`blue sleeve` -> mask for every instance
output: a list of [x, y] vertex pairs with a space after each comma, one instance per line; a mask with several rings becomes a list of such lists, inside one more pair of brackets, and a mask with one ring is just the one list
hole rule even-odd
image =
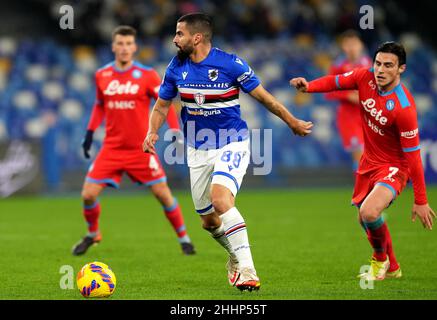
[[246, 94], [256, 88], [260, 83], [259, 79], [249, 65], [242, 59], [235, 55], [232, 55], [233, 60], [230, 64], [230, 71], [237, 85], [242, 88], [242, 89]]
[[172, 65], [173, 67], [173, 60], [172, 60], [167, 68], [160, 87], [158, 95], [161, 99], [169, 101], [176, 97], [176, 96], [178, 92], [175, 79]]

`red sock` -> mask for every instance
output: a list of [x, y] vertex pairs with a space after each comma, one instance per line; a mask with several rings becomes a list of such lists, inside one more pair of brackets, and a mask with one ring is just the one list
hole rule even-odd
[[98, 232], [99, 230], [99, 223], [100, 209], [100, 205], [98, 201], [97, 200], [94, 204], [90, 205], [84, 205], [83, 213], [86, 221], [87, 221], [88, 225], [88, 232], [91, 233]]
[[172, 225], [179, 238], [185, 237], [187, 234], [186, 228], [185, 226], [183, 217], [182, 212], [176, 198], [174, 198], [174, 202], [172, 206], [168, 207], [164, 207], [164, 211], [167, 218]]
[[387, 249], [387, 251], [386, 251], [390, 261], [390, 266], [388, 270], [390, 272], [397, 270], [399, 267], [399, 265], [397, 261], [393, 250], [392, 241], [388, 228], [386, 228]]
[[385, 261], [387, 258], [387, 235], [388, 231], [387, 226], [382, 217], [379, 217], [376, 221], [372, 222], [363, 222], [366, 227], [368, 238], [369, 241], [374, 250], [373, 256], [376, 260], [381, 261]]

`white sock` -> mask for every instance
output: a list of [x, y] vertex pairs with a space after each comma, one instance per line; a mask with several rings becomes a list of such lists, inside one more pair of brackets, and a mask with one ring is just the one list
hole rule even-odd
[[213, 238], [228, 252], [230, 256], [234, 261], [238, 261], [236, 256], [229, 241], [225, 235], [225, 232], [223, 223], [221, 223], [221, 225], [217, 228], [211, 231], [210, 232]]
[[254, 269], [254, 265], [251, 253], [245, 221], [236, 207], [234, 207], [229, 210], [220, 216], [223, 222], [225, 230], [225, 235], [228, 239], [239, 262], [240, 268], [246, 268]]

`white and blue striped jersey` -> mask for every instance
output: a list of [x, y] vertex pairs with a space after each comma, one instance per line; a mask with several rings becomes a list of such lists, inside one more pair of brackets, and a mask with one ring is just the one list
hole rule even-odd
[[[168, 66], [159, 91], [159, 98], [166, 100], [171, 100], [180, 94], [182, 107], [181, 116], [184, 127], [184, 136], [189, 147], [200, 148], [217, 149], [232, 142], [246, 140], [249, 136], [247, 124], [241, 117], [239, 98], [240, 87], [246, 94], [256, 88], [260, 83], [259, 79], [245, 61], [234, 54], [227, 53], [217, 48], [213, 47], [206, 58], [198, 64], [187, 58], [182, 62], [178, 57], [174, 57]], [[209, 133], [214, 132], [214, 137]]]

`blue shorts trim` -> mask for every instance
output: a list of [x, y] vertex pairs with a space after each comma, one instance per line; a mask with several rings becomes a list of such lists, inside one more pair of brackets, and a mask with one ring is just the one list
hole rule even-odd
[[140, 184], [150, 187], [148, 186], [151, 186], [162, 182], [166, 182], [167, 181], [167, 177], [164, 177], [154, 180], [149, 181], [145, 183], [141, 183], [140, 181]]
[[196, 208], [196, 212], [200, 214], [204, 213], [211, 209], [213, 206], [212, 204], [207, 207], [203, 209], [197, 210]]
[[216, 175], [221, 175], [225, 176], [229, 178], [235, 183], [237, 190], [238, 192], [239, 190], [239, 186], [237, 181], [235, 177], [230, 174], [226, 172], [218, 171], [211, 173], [211, 177], [215, 176]]
[[386, 183], [382, 182], [379, 182], [374, 185], [381, 185], [387, 188], [392, 192], [393, 196], [393, 201], [396, 198], [397, 194], [396, 190], [390, 185]]
[[112, 179], [108, 178], [102, 179], [95, 179], [88, 177], [86, 177], [85, 181], [87, 182], [99, 184], [105, 184], [110, 187], [116, 188], [117, 189], [119, 188], [119, 184]]

